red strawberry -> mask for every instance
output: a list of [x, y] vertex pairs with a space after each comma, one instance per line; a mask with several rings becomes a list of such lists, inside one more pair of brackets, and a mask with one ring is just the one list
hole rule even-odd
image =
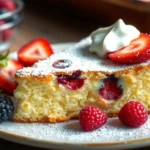
[[88, 106], [84, 108], [80, 111], [79, 118], [80, 124], [83, 130], [86, 131], [92, 131], [101, 127], [106, 123], [108, 118], [107, 114], [100, 109], [95, 106]]
[[150, 35], [142, 33], [141, 33], [139, 37], [131, 42], [128, 46], [124, 47], [117, 51], [109, 54], [108, 57], [113, 60], [120, 63], [132, 64], [137, 63], [146, 62], [144, 61], [150, 60]]
[[113, 76], [114, 75], [110, 75], [105, 79], [103, 80], [104, 84], [99, 90], [99, 95], [105, 99], [108, 100], [115, 100], [119, 99], [122, 95], [123, 94], [123, 90], [119, 84], [118, 86], [119, 79]]
[[71, 90], [76, 90], [80, 88], [84, 85], [84, 80], [87, 78], [80, 78], [81, 72], [80, 70], [76, 70], [72, 75], [59, 75], [57, 79], [59, 85], [60, 84], [61, 84]]
[[0, 9], [6, 9], [8, 11], [14, 11], [16, 9], [16, 5], [13, 0], [0, 0]]
[[14, 79], [14, 76], [17, 70], [23, 67], [23, 65], [19, 62], [15, 60], [8, 60], [8, 63], [6, 67], [1, 67], [0, 70], [0, 89], [1, 89], [10, 94], [13, 95], [13, 92], [14, 90], [17, 86], [17, 84]]
[[[0, 33], [1, 36], [0, 39], [3, 43], [4, 42], [8, 40], [12, 37], [13, 33], [13, 29], [9, 28], [9, 29], [4, 30], [1, 32]], [[0, 20], [0, 26], [5, 24], [7, 22]]]
[[123, 122], [122, 123], [128, 126], [135, 127], [141, 126], [142, 125], [147, 121], [148, 117], [148, 112], [144, 106], [143, 104], [138, 101], [131, 101], [127, 103], [121, 108], [121, 109], [118, 115], [119, 119]]
[[41, 38], [36, 38], [38, 39], [35, 39], [26, 44], [19, 50], [18, 55], [18, 60], [23, 64], [26, 66], [30, 66], [32, 65], [39, 60], [41, 60], [45, 59], [52, 54], [53, 54], [53, 51], [51, 47], [49, 42], [45, 39]]

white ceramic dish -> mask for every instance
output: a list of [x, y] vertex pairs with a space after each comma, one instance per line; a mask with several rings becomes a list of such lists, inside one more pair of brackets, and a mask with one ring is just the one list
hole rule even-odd
[[[101, 128], [92, 132], [84, 132], [81, 128], [78, 120], [72, 120], [67, 122], [61, 123], [52, 124], [48, 123], [22, 123], [6, 122], [0, 124], [0, 138], [15, 142], [33, 146], [45, 148], [61, 149], [70, 150], [68, 149], [76, 150], [80, 149], [84, 150], [95, 150], [124, 149], [137, 148], [141, 147], [150, 146], [150, 115], [148, 121], [142, 126], [138, 128], [129, 128], [122, 125], [118, 118], [109, 118], [108, 122]], [[74, 44], [72, 43], [64, 43], [58, 44], [53, 45], [54, 52], [57, 52], [66, 48]], [[16, 53], [12, 53], [10, 56], [11, 58], [16, 59]]]

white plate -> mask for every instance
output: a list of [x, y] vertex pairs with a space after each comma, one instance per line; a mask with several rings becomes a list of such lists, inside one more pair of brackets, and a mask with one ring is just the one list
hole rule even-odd
[[[107, 123], [99, 129], [92, 132], [84, 132], [81, 128], [78, 120], [72, 120], [67, 122], [61, 123], [52, 124], [48, 123], [23, 123], [5, 122], [0, 124], [0, 138], [15, 142], [33, 146], [45, 148], [61, 149], [70, 150], [68, 149], [76, 150], [80, 149], [84, 150], [92, 150], [121, 149], [137, 148], [141, 147], [150, 146], [150, 115], [148, 121], [142, 126], [138, 128], [130, 128], [123, 126], [117, 118], [109, 118]], [[53, 45], [54, 52], [57, 52], [66, 48], [74, 44], [72, 43], [64, 43], [58, 44]], [[9, 56], [16, 59], [16, 53], [13, 53]]]

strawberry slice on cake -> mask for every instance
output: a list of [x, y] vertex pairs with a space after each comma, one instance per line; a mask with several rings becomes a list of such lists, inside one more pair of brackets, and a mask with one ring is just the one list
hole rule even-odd
[[119, 50], [115, 52], [111, 53], [108, 55], [110, 59], [112, 59], [114, 61], [121, 63], [132, 64], [144, 62], [150, 60], [150, 35], [142, 33], [141, 33], [139, 37], [131, 42], [128, 46], [124, 47]]

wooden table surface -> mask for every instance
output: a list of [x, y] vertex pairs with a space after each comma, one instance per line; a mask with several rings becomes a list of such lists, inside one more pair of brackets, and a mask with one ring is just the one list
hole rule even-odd
[[[31, 4], [26, 4], [26, 6], [24, 10], [24, 19], [20, 27], [20, 31], [19, 34], [13, 44], [11, 48], [12, 51], [18, 50], [21, 46], [30, 40], [37, 37], [43, 37], [48, 39], [52, 44], [59, 43], [72, 42], [76, 42], [85, 37], [89, 35], [92, 31], [96, 29], [103, 24], [100, 22], [85, 17], [83, 21], [83, 17], [77, 15], [73, 13], [69, 13], [65, 11], [60, 8], [52, 6], [45, 7], [40, 8], [40, 3], [35, 5], [37, 6], [35, 7], [30, 7], [34, 5], [29, 2]], [[20, 144], [15, 143], [6, 141], [7, 140], [0, 139], [0, 150], [9, 150], [16, 149], [27, 150], [25, 149], [32, 150], [40, 150], [40, 148], [33, 147], [27, 146]], [[144, 148], [140, 148], [137, 150], [146, 150], [150, 149], [150, 147], [146, 147]]]

